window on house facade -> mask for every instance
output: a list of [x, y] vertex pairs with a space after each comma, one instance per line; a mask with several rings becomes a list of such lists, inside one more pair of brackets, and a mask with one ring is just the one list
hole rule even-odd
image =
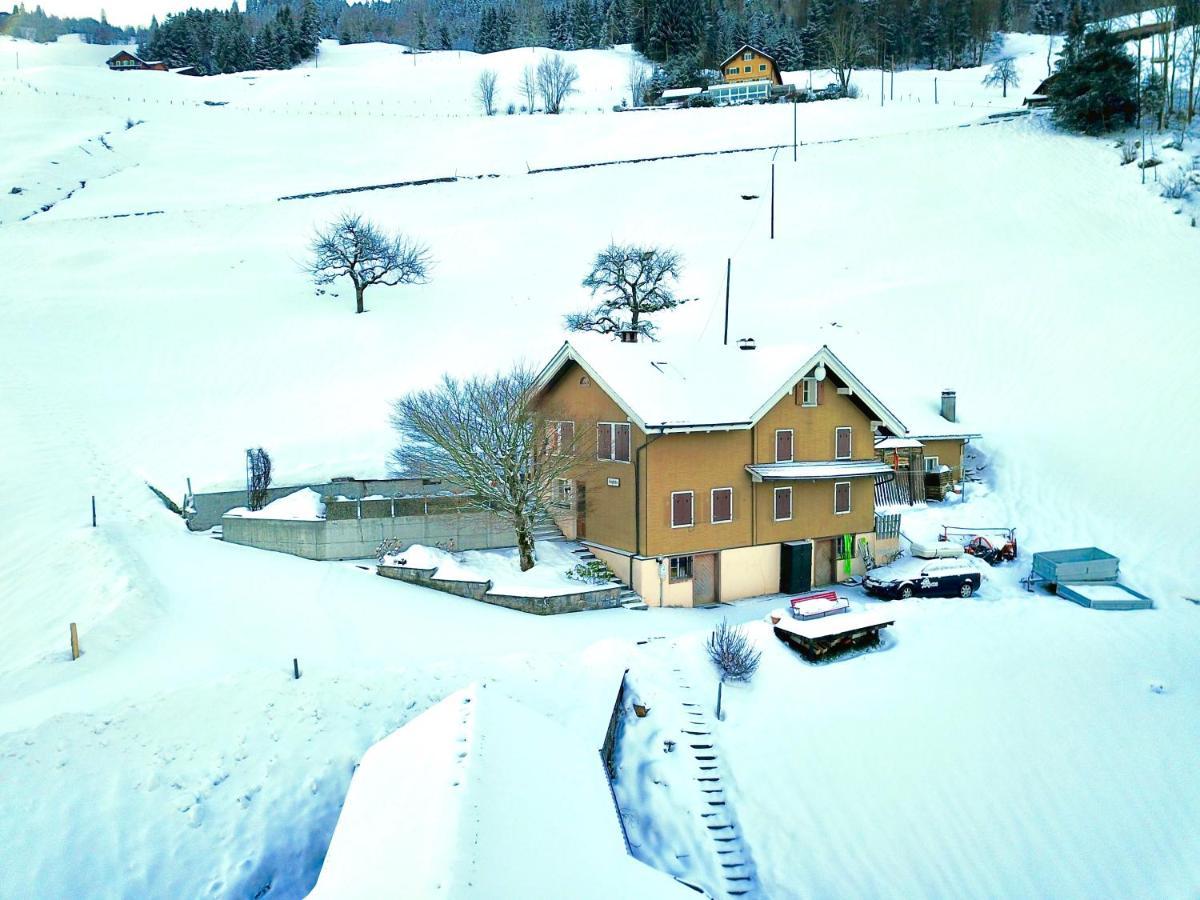
[[[743, 54], [742, 59], [745, 61], [752, 61], [754, 57], [754, 52], [748, 51]], [[746, 70], [749, 71], [749, 66]]]
[[549, 423], [550, 429], [549, 441], [552, 453], [559, 456], [564, 452], [564, 448], [570, 448], [574, 441], [574, 421], [553, 421]]
[[786, 521], [792, 519], [792, 487], [776, 487], [774, 490], [774, 517], [775, 521]]
[[738, 74], [739, 68], [735, 66], [727, 68], [727, 74], [734, 75]]
[[794, 458], [793, 451], [793, 431], [790, 429], [780, 429], [775, 432], [775, 462], [792, 462]]
[[814, 407], [818, 405], [818, 383], [816, 379], [807, 378], [802, 380], [801, 385], [801, 405], [805, 407]]
[[597, 458], [601, 460], [621, 462], [630, 462], [630, 423], [601, 423], [597, 424]]
[[692, 579], [693, 559], [691, 556], [670, 557], [670, 563], [669, 576], [671, 582], [685, 581]]
[[925, 472], [932, 473], [937, 472], [940, 466], [939, 457], [935, 456], [924, 456]]
[[671, 524], [672, 528], [691, 527], [694, 523], [694, 496], [692, 491], [683, 491], [681, 492], [673, 492], [671, 496]]
[[851, 510], [851, 482], [834, 482], [834, 510], [835, 514], [848, 514]]
[[852, 427], [838, 427], [835, 431], [835, 457], [839, 460], [847, 460], [852, 458]]
[[759, 72], [763, 72], [767, 71], [767, 65], [765, 64], [760, 64], [759, 67]]
[[718, 488], [711, 491], [711, 521], [715, 524], [732, 522], [732, 500], [733, 492], [732, 488]]

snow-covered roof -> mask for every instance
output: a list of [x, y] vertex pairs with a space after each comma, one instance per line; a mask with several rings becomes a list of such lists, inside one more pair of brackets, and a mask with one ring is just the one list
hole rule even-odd
[[701, 87], [687, 87], [683, 88], [667, 89], [662, 92], [662, 99], [672, 99], [688, 97], [696, 95], [702, 92], [705, 89]]
[[877, 440], [874, 445], [876, 450], [901, 449], [916, 449], [922, 446], [920, 441], [914, 438], [889, 436]]
[[891, 473], [893, 469], [885, 464], [875, 460], [851, 460], [846, 461], [796, 462], [749, 465], [745, 467], [755, 482], [770, 481], [788, 481], [821, 480], [862, 477]]
[[612, 898], [666, 898], [695, 896], [668, 876], [628, 856], [597, 749], [559, 725], [492, 688], [473, 686], [453, 694], [369, 749], [355, 772], [316, 885], [309, 897], [321, 899], [394, 897], [480, 898], [563, 896], [593, 900]]
[[850, 387], [853, 396], [890, 430], [903, 433], [906, 425], [866, 387], [828, 347], [771, 346], [748, 350], [717, 344], [649, 342], [620, 343], [598, 335], [582, 335], [566, 341], [538, 376], [538, 386], [547, 387], [566, 364], [574, 360], [598, 386], [602, 387], [642, 431], [747, 430], [793, 389], [800, 379], [814, 374], [820, 365]]
[[818, 639], [859, 629], [891, 625], [896, 620], [894, 615], [880, 611], [857, 611], [828, 616], [816, 619], [802, 620], [783, 618], [775, 625], [776, 628], [796, 634], [807, 639]]

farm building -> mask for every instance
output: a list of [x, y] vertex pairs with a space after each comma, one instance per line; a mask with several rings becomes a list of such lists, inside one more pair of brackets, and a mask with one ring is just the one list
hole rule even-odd
[[122, 50], [107, 60], [106, 64], [111, 71], [151, 70], [158, 71], [168, 71], [168, 65], [162, 61], [147, 61], [128, 51]]

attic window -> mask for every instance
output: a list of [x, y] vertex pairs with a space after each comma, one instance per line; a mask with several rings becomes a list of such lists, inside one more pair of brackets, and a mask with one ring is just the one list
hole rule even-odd
[[754, 57], [754, 53], [752, 51], [748, 51], [743, 54], [743, 60], [747, 61], [751, 61]]
[[816, 407], [818, 404], [818, 383], [816, 379], [810, 378], [806, 378], [801, 381], [801, 405], [805, 407]]
[[580, 377], [579, 384], [585, 387], [590, 386], [591, 383], [589, 378], [586, 374]]

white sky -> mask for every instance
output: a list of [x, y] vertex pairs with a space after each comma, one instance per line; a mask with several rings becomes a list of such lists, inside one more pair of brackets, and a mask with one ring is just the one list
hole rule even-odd
[[[42, 9], [48, 14], [64, 17], [99, 17], [101, 9], [105, 11], [109, 22], [115, 25], [125, 26], [148, 25], [152, 16], [157, 15], [160, 20], [168, 13], [182, 11], [191, 6], [202, 8], [224, 8], [233, 0], [213, 0], [209, 2], [181, 0], [41, 0]], [[39, 0], [24, 0], [27, 9], [31, 9], [38, 5]], [[12, 5], [12, 0], [3, 0], [2, 7], [8, 10]]]

